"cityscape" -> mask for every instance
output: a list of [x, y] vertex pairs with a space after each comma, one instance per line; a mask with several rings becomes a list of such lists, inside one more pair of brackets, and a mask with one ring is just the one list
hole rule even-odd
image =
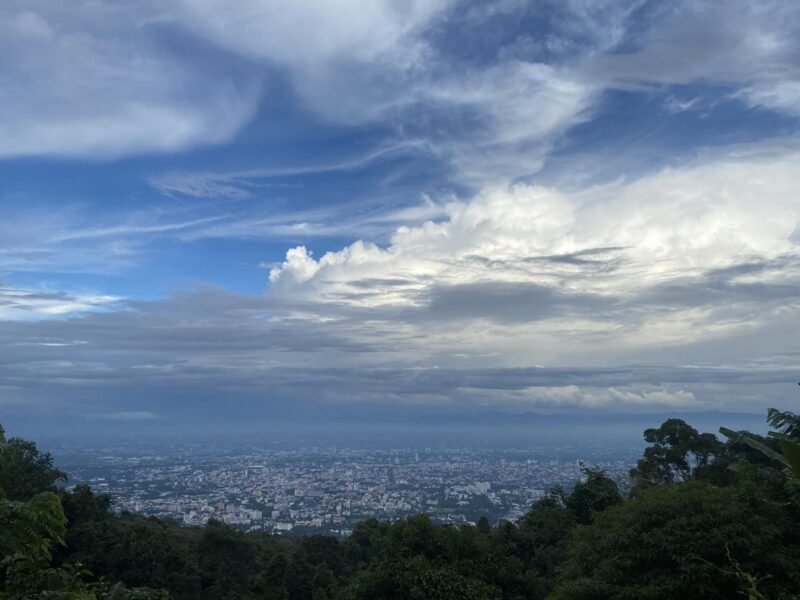
[[356, 522], [370, 517], [391, 522], [413, 514], [426, 513], [436, 523], [458, 525], [477, 522], [484, 515], [493, 525], [502, 519], [516, 521], [528, 511], [533, 502], [558, 486], [567, 490], [584, 477], [584, 467], [599, 467], [625, 487], [629, 470], [640, 453], [639, 446], [610, 448], [542, 447], [507, 449], [442, 447], [396, 448], [293, 447], [283, 443], [274, 447], [231, 449], [225, 452], [193, 446], [158, 451], [84, 448], [65, 453], [62, 462], [70, 474], [69, 487], [87, 483], [95, 492], [112, 494], [116, 514], [126, 512], [175, 520], [185, 526], [201, 526], [214, 519], [239, 529], [280, 534], [321, 534], [348, 536]]

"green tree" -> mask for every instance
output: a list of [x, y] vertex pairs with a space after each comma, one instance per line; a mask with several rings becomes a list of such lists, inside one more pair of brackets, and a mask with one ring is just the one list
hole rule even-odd
[[768, 436], [777, 442], [779, 451], [771, 447], [766, 440], [760, 439], [747, 432], [736, 432], [724, 427], [720, 427], [720, 433], [726, 437], [733, 443], [745, 444], [785, 467], [788, 474], [800, 483], [800, 415], [787, 411], [780, 411], [771, 407], [768, 411], [767, 421], [777, 431], [770, 431]]
[[595, 513], [603, 511], [612, 506], [623, 503], [623, 498], [616, 483], [601, 469], [584, 467], [583, 472], [586, 479], [577, 483], [566, 500], [566, 506], [573, 512], [578, 523], [587, 524], [591, 522]]
[[520, 544], [525, 550], [524, 555], [539, 575], [548, 579], [554, 575], [558, 565], [562, 562], [565, 550], [566, 541], [576, 525], [573, 512], [566, 507], [566, 498], [561, 490], [555, 489], [544, 498], [534, 503], [531, 509], [519, 523]]
[[0, 464], [0, 478], [7, 498], [11, 500], [27, 500], [39, 493], [46, 491], [55, 491], [55, 484], [59, 481], [66, 481], [66, 474], [54, 466], [53, 457], [48, 453], [43, 453], [39, 451], [35, 443], [18, 438], [12, 438], [7, 441], [3, 437], [3, 458]]
[[634, 491], [657, 484], [667, 484], [684, 482], [694, 477], [724, 451], [724, 445], [711, 433], [701, 434], [681, 419], [668, 419], [659, 427], [645, 430], [644, 438], [651, 445], [645, 449], [643, 457], [630, 472], [634, 485]]
[[789, 591], [800, 589], [800, 573], [796, 568], [800, 555], [792, 531], [792, 516], [782, 504], [766, 501], [758, 489], [719, 488], [702, 481], [691, 481], [680, 485], [655, 487], [643, 490], [632, 499], [598, 514], [591, 525], [578, 528], [571, 539], [560, 574], [560, 583], [552, 595], [553, 599], [613, 598], [621, 600], [689, 598], [735, 598], [743, 588], [739, 577], [724, 572], [732, 556], [744, 572], [773, 574], [764, 584], [768, 597], [790, 597]]
[[52, 492], [41, 492], [24, 501], [9, 498], [5, 490], [9, 487], [8, 474], [15, 473], [10, 481], [12, 486], [16, 483], [16, 466], [9, 468], [9, 463], [15, 463], [18, 457], [16, 451], [6, 440], [4, 429], [0, 425], [0, 557], [20, 558], [33, 562], [37, 562], [50, 559], [52, 541], [61, 542], [66, 531], [66, 519], [58, 497]]
[[487, 517], [485, 516], [481, 516], [477, 524], [477, 528], [481, 533], [486, 534], [491, 533], [491, 526]]
[[109, 511], [113, 503], [112, 497], [108, 494], [95, 494], [88, 485], [78, 485], [70, 492], [62, 492], [61, 499], [65, 514], [71, 526], [75, 526], [87, 522], [101, 522], [109, 516]]

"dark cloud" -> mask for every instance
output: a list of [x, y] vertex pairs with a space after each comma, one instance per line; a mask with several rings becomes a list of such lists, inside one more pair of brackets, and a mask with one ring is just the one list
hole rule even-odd
[[445, 286], [436, 284], [426, 294], [427, 306], [420, 312], [427, 318], [441, 320], [482, 318], [500, 322], [515, 321], [529, 322], [554, 317], [567, 317], [580, 314], [596, 314], [613, 306], [614, 300], [599, 295], [563, 292], [552, 287], [525, 282], [499, 282], [492, 282]]
[[677, 280], [652, 286], [643, 290], [628, 302], [634, 305], [657, 306], [673, 308], [684, 308], [714, 305], [727, 308], [737, 305], [751, 304], [751, 308], [764, 310], [769, 305], [779, 304], [800, 298], [800, 256], [790, 255], [768, 260], [742, 263], [711, 270], [701, 275]]
[[[38, 404], [73, 414], [101, 415], [149, 412], [170, 418], [190, 410], [196, 420], [225, 408], [234, 412], [255, 402], [262, 410], [314, 412], [325, 406], [373, 406], [448, 407], [459, 410], [475, 410], [487, 406], [503, 409], [630, 407], [638, 410], [661, 406], [751, 408], [776, 403], [796, 377], [797, 357], [790, 354], [739, 362], [728, 367], [682, 366], [674, 359], [689, 355], [690, 342], [681, 350], [671, 350], [672, 361], [659, 365], [528, 367], [458, 366], [457, 344], [436, 349], [436, 330], [453, 336], [453, 328], [463, 328], [465, 352], [475, 352], [481, 345], [466, 325], [472, 319], [488, 318], [520, 327], [533, 320], [596, 314], [615, 303], [589, 295], [565, 294], [540, 285], [486, 284], [434, 288], [425, 307], [405, 312], [401, 320], [393, 313], [314, 303], [302, 303], [204, 288], [156, 301], [131, 303], [123, 309], [58, 320], [0, 322], [0, 344], [9, 351], [0, 354], [0, 373], [5, 411], [34, 410]], [[767, 267], [746, 265], [708, 274], [704, 281], [724, 280]]]

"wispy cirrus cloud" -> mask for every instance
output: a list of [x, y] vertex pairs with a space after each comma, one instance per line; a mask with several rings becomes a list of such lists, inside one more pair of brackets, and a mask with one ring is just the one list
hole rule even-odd
[[[21, 320], [53, 318], [79, 314], [100, 310], [107, 310], [112, 308], [120, 302], [121, 298], [109, 295], [70, 293], [59, 291], [38, 290], [13, 287], [0, 283], [0, 320]], [[56, 342], [49, 342], [56, 345], [63, 345]], [[46, 344], [41, 341], [37, 344]]]
[[187, 215], [185, 211], [176, 210], [146, 211], [137, 210], [119, 211], [99, 217], [93, 207], [73, 205], [62, 208], [40, 209], [23, 209], [9, 201], [0, 205], [5, 217], [0, 223], [0, 270], [8, 272], [91, 273], [115, 273], [122, 272], [141, 262], [142, 256], [153, 243], [166, 238], [173, 238], [192, 230], [209, 226], [225, 218], [221, 215]]
[[0, 61], [0, 72], [6, 92], [0, 100], [0, 158], [27, 156], [79, 156], [105, 159], [143, 152], [169, 152], [200, 144], [218, 143], [227, 140], [254, 114], [259, 94], [259, 78], [239, 68], [228, 71], [167, 51], [159, 39], [160, 12], [152, 2], [129, 4], [81, 1], [68, 6], [49, 0], [27, 2], [9, 1], [0, 8], [0, 53], [15, 59]]
[[322, 163], [291, 166], [243, 169], [217, 172], [172, 172], [150, 177], [148, 181], [153, 188], [167, 195], [176, 194], [197, 198], [226, 198], [241, 199], [254, 197], [257, 191], [271, 188], [292, 187], [291, 183], [277, 183], [270, 180], [290, 180], [306, 175], [314, 175], [330, 173], [358, 171], [391, 158], [404, 155], [430, 152], [421, 141], [405, 140], [380, 147], [353, 158]]

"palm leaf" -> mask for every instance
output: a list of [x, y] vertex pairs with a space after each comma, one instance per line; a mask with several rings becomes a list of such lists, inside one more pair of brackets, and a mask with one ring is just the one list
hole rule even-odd
[[786, 457], [751, 437], [739, 432], [734, 431], [724, 427], [720, 427], [720, 433], [735, 443], [743, 443], [771, 458], [781, 463], [787, 467], [791, 467]]
[[789, 467], [792, 471], [796, 478], [800, 479], [800, 443], [791, 441], [782, 440], [780, 443], [781, 449], [785, 457]]
[[121, 582], [116, 582], [118, 583], [114, 584], [104, 597], [104, 600], [124, 600], [129, 596], [125, 587]]

